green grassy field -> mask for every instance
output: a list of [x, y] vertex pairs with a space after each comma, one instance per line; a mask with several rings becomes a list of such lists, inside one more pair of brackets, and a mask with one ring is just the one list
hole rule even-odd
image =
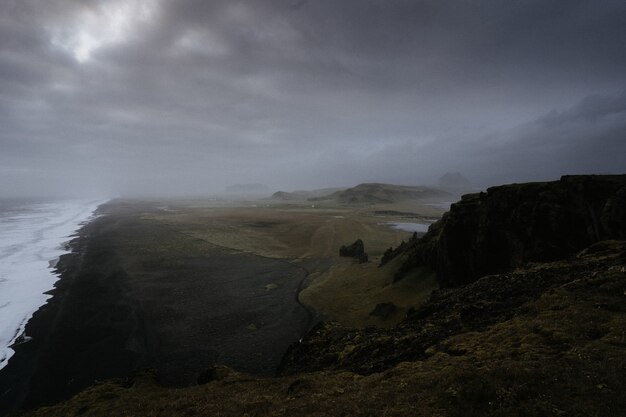
[[[226, 205], [222, 203], [196, 201], [153, 203], [162, 209], [142, 216], [158, 225], [222, 248], [286, 261], [306, 268], [309, 274], [299, 299], [326, 319], [337, 320], [349, 326], [392, 325], [402, 318], [407, 309], [417, 306], [436, 286], [434, 276], [407, 279], [395, 284], [391, 280], [399, 261], [379, 269], [378, 264], [384, 251], [399, 244], [410, 237], [411, 233], [390, 228], [387, 223], [395, 221], [418, 222], [422, 219], [434, 219], [441, 215], [441, 211], [420, 202], [409, 203], [345, 206], [328, 203], [315, 205], [308, 202], [271, 203], [262, 201]], [[362, 265], [338, 256], [339, 247], [361, 238], [371, 261]], [[392, 316], [383, 320], [370, 314], [378, 303], [392, 302], [399, 307]]]

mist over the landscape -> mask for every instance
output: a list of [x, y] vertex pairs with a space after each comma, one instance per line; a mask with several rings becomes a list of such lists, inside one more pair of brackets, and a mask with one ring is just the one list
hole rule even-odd
[[273, 190], [341, 186], [373, 181], [406, 184], [429, 184], [448, 171], [460, 171], [476, 185], [554, 179], [564, 174], [626, 172], [626, 4], [623, 0], [502, 1], [307, 0], [102, 0], [10, 0], [0, 2], [0, 196], [147, 195], [200, 195], [223, 191], [226, 186], [239, 183], [263, 183]]

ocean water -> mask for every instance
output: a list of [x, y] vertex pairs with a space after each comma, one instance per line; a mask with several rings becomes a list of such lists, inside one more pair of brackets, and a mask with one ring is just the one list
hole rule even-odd
[[43, 293], [51, 290], [58, 277], [53, 270], [56, 260], [63, 254], [68, 252], [67, 244], [83, 224], [93, 218], [95, 210], [104, 201], [82, 200], [60, 201], [0, 200], [0, 370], [6, 365], [14, 352], [11, 347], [17, 340], [28, 341], [27, 335], [23, 335], [26, 324], [36, 310], [52, 296]]

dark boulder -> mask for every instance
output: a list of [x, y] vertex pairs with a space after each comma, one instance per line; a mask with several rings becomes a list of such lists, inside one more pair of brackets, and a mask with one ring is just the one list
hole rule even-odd
[[224, 379], [234, 373], [229, 367], [218, 365], [213, 365], [204, 371], [198, 376], [197, 381], [197, 385], [203, 385], [215, 381], [219, 381]]
[[357, 239], [353, 244], [346, 246], [341, 246], [339, 251], [339, 255], [343, 257], [351, 257], [357, 259], [359, 263], [363, 263], [368, 262], [368, 256], [364, 249], [364, 244], [361, 239]]
[[397, 306], [392, 302], [384, 302], [376, 305], [375, 309], [369, 314], [379, 318], [385, 320], [392, 316], [397, 310]]

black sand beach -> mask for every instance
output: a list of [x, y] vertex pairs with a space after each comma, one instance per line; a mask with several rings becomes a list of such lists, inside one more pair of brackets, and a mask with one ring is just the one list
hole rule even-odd
[[99, 380], [126, 377], [137, 369], [154, 368], [159, 372], [161, 383], [171, 386], [184, 386], [194, 384], [198, 375], [212, 364], [223, 364], [244, 372], [260, 375], [273, 374], [285, 350], [312, 325], [312, 315], [297, 302], [297, 291], [307, 271], [288, 262], [235, 251], [214, 245], [141, 216], [154, 209], [149, 205], [117, 202], [101, 206], [103, 216], [83, 227], [78, 238], [72, 242], [73, 252], [62, 257], [57, 266], [62, 275], [53, 292], [54, 297], [33, 316], [25, 331], [33, 340], [15, 347], [16, 354], [0, 373], [0, 415], [20, 407], [27, 408], [59, 402]]

